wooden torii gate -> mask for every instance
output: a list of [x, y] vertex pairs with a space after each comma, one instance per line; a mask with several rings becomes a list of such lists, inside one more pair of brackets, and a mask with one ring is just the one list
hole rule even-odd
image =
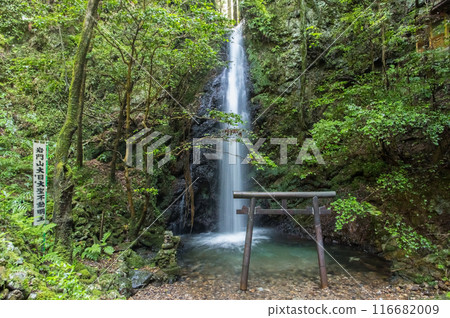
[[[320, 279], [321, 283], [321, 288], [326, 288], [328, 284], [326, 271], [322, 232], [321, 227], [320, 216], [332, 213], [324, 207], [319, 207], [319, 198], [331, 198], [336, 196], [336, 192], [332, 191], [326, 192], [233, 192], [233, 198], [238, 199], [250, 199], [250, 208], [243, 206], [242, 209], [236, 211], [237, 214], [247, 214], [248, 216], [244, 251], [241, 278], [240, 290], [247, 291], [248, 278], [251, 250], [253, 232], [254, 218], [254, 214], [286, 214], [295, 215], [302, 214], [309, 215], [313, 214], [314, 218], [317, 250], [318, 255]], [[297, 199], [299, 198], [312, 198], [313, 206], [305, 209], [287, 209], [287, 199]], [[256, 199], [266, 199], [281, 200], [282, 209], [263, 209], [256, 206]]]

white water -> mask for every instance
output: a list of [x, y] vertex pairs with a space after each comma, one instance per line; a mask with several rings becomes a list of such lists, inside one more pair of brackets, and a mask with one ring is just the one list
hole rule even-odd
[[[248, 179], [246, 165], [241, 164], [247, 154], [245, 145], [231, 140], [224, 143], [224, 156], [220, 163], [219, 176], [220, 183], [219, 188], [220, 193], [218, 205], [219, 215], [219, 231], [222, 233], [235, 233], [244, 230], [245, 224], [245, 216], [241, 215], [236, 215], [236, 210], [247, 204], [246, 200], [235, 200], [232, 196], [233, 191], [244, 191], [247, 177]], [[249, 116], [246, 81], [245, 76], [247, 64], [243, 43], [242, 30], [241, 24], [235, 28], [230, 40], [228, 47], [228, 54], [230, 62], [227, 70], [224, 71], [222, 78], [222, 88], [224, 96], [223, 109], [224, 113], [230, 113], [239, 114], [245, 122], [248, 122]], [[247, 128], [246, 124], [232, 127], [227, 125], [222, 126], [223, 129], [241, 128]]]
[[[217, 249], [224, 249], [237, 250], [242, 251], [244, 247], [245, 236], [246, 232], [242, 230], [241, 232], [229, 233], [203, 233], [189, 236], [186, 241], [187, 247], [190, 248], [196, 247], [194, 248], [202, 250]], [[252, 246], [256, 246], [262, 243], [270, 241], [270, 240], [273, 235], [272, 230], [268, 229], [255, 229], [253, 233]], [[238, 255], [242, 255], [239, 252]]]

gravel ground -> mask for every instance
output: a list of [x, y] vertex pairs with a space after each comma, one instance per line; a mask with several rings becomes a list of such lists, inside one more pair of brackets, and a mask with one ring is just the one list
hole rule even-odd
[[362, 287], [352, 278], [342, 275], [329, 275], [329, 288], [323, 290], [318, 287], [319, 280], [297, 279], [286, 278], [286, 276], [274, 277], [249, 277], [249, 288], [247, 292], [239, 291], [239, 276], [234, 277], [210, 276], [205, 276], [197, 272], [190, 272], [185, 269], [181, 279], [173, 284], [167, 284], [160, 286], [150, 285], [138, 291], [131, 299], [140, 300], [144, 299], [161, 300], [225, 300], [229, 299], [238, 300], [287, 300], [304, 299], [311, 300], [328, 299], [332, 300], [347, 299], [390, 299], [399, 300], [436, 298], [440, 295], [438, 290], [425, 284], [420, 285], [397, 282], [394, 286], [388, 280], [370, 277], [367, 273], [353, 276], [358, 281], [367, 281]]

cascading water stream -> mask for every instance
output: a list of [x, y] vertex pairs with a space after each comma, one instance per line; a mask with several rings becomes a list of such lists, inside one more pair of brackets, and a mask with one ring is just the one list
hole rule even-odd
[[[219, 215], [219, 231], [223, 233], [234, 233], [242, 231], [245, 225], [245, 217], [241, 215], [236, 215], [236, 209], [241, 208], [246, 200], [235, 200], [232, 196], [232, 191], [241, 191], [245, 190], [245, 181], [247, 178], [247, 172], [246, 165], [241, 164], [247, 154], [245, 150], [245, 146], [237, 142], [231, 136], [229, 141], [224, 142], [223, 148], [224, 154], [220, 164], [219, 175], [219, 190], [220, 192], [218, 205]], [[224, 98], [223, 103], [223, 111], [226, 113], [232, 113], [240, 115], [244, 122], [248, 123], [249, 117], [248, 102], [246, 80], [246, 75], [247, 62], [243, 42], [242, 23], [235, 28], [230, 40], [228, 48], [229, 66], [222, 75], [222, 89]], [[241, 124], [237, 128], [248, 128], [247, 124]], [[224, 124], [222, 129], [234, 128]]]

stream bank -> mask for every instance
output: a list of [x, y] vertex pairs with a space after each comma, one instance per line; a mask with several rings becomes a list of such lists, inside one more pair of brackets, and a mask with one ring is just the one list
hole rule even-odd
[[249, 290], [245, 292], [239, 291], [239, 277], [223, 277], [219, 280], [211, 276], [204, 276], [184, 268], [182, 278], [173, 284], [165, 284], [158, 287], [150, 285], [140, 290], [129, 299], [138, 300], [146, 299], [159, 300], [274, 300], [280, 299], [287, 300], [295, 300], [299, 299], [312, 300], [328, 299], [332, 300], [349, 299], [375, 300], [380, 299], [388, 300], [393, 299], [397, 300], [420, 299], [434, 299], [443, 297], [442, 292], [426, 283], [420, 284], [413, 284], [404, 282], [392, 283], [388, 281], [374, 280], [362, 287], [358, 286], [351, 278], [343, 275], [329, 277], [330, 288], [324, 290], [320, 289], [318, 280], [305, 280], [300, 277], [294, 280], [281, 280], [276, 277], [250, 277], [249, 284]]

